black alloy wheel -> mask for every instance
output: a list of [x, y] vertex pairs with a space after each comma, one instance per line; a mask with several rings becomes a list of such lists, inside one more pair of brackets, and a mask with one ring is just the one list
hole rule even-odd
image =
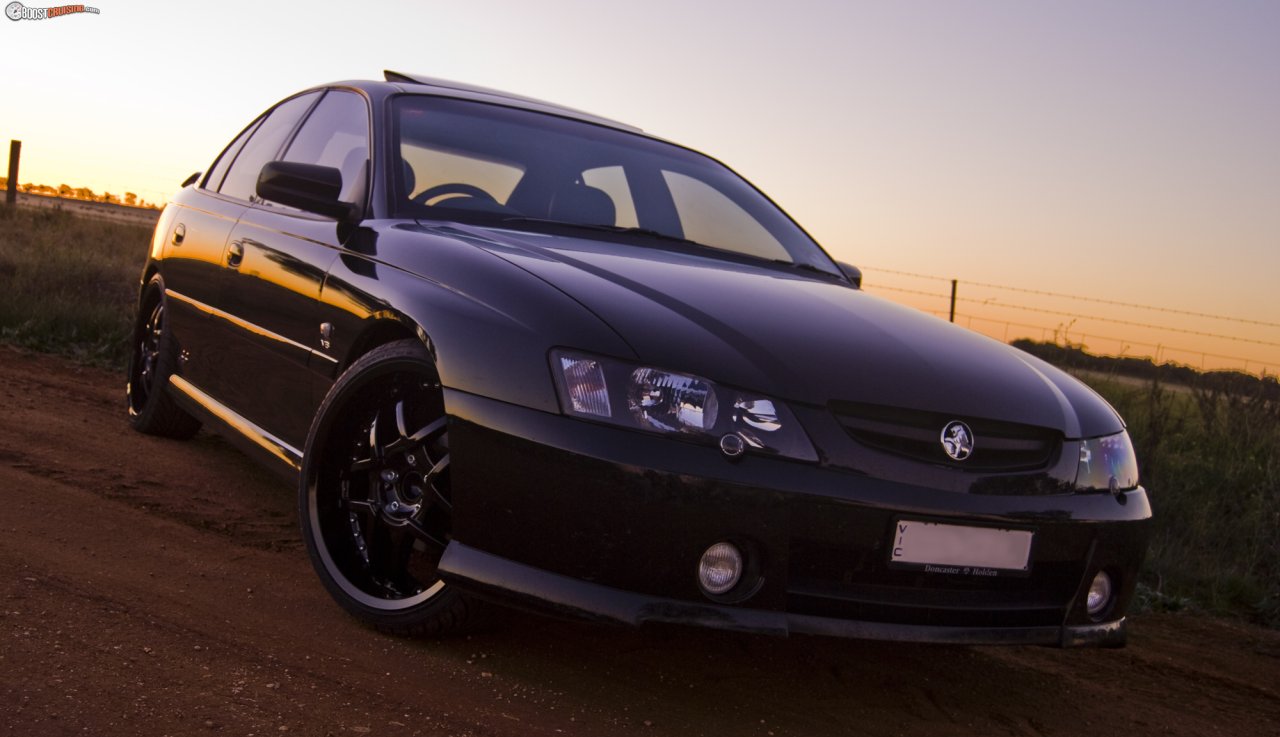
[[177, 439], [188, 439], [200, 429], [200, 422], [179, 407], [166, 390], [170, 377], [175, 371], [178, 353], [168, 322], [163, 284], [157, 275], [150, 281], [139, 304], [138, 317], [133, 331], [126, 389], [126, 398], [130, 424], [139, 432]]
[[160, 352], [160, 342], [162, 334], [162, 325], [164, 314], [164, 305], [161, 299], [156, 301], [145, 323], [139, 329], [136, 368], [130, 386], [134, 388], [130, 397], [131, 407], [136, 411], [142, 407], [154, 392]]
[[309, 434], [299, 498], [303, 531], [312, 559], [328, 591], [349, 611], [375, 627], [401, 634], [442, 634], [460, 627], [467, 614], [468, 602], [438, 577], [437, 567], [450, 539], [452, 514], [447, 423], [440, 384], [425, 348], [411, 339], [381, 346], [354, 363], [331, 389]]

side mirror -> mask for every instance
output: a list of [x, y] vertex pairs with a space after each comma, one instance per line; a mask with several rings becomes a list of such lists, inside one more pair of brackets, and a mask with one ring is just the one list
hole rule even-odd
[[862, 271], [857, 267], [847, 263], [836, 261], [837, 265], [845, 276], [850, 280], [856, 289], [861, 289], [862, 283]]
[[181, 188], [185, 188], [193, 184], [198, 181], [202, 173], [203, 172], [195, 172], [189, 176], [184, 180], [180, 186]]
[[263, 167], [256, 185], [256, 194], [264, 199], [310, 212], [346, 220], [354, 216], [357, 208], [353, 205], [339, 200], [342, 184], [341, 172], [337, 168], [296, 162], [272, 161]]

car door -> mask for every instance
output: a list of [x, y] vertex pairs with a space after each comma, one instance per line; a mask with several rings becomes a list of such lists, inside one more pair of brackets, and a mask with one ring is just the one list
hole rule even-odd
[[232, 229], [246, 208], [245, 204], [217, 197], [217, 190], [230, 164], [262, 121], [262, 116], [249, 125], [220, 155], [202, 181], [177, 197], [171, 205], [172, 214], [166, 213], [161, 272], [165, 283], [169, 326], [180, 348], [183, 361], [178, 370], [184, 378], [200, 387], [210, 384], [210, 363], [207, 359], [221, 342], [217, 335], [219, 327], [210, 316], [210, 307], [218, 301], [223, 255]]
[[317, 91], [287, 99], [263, 114], [230, 144], [198, 187], [175, 198], [181, 204], [167, 237], [162, 268], [170, 310], [170, 322], [181, 351], [180, 373], [189, 382], [221, 404], [228, 404], [231, 388], [226, 380], [227, 347], [232, 336], [232, 325], [224, 303], [229, 272], [229, 239], [241, 215], [249, 208], [249, 200], [242, 195], [248, 171], [258, 160], [257, 167], [274, 157], [302, 117], [321, 96]]
[[[230, 236], [228, 271], [224, 301], [236, 333], [227, 348], [226, 380], [232, 385], [231, 409], [296, 450], [302, 450], [311, 419], [337, 362], [324, 351], [317, 304], [324, 275], [354, 228], [335, 219], [267, 201], [255, 195]], [[339, 168], [343, 179], [342, 200], [364, 203], [369, 156], [369, 108], [363, 96], [346, 90], [327, 91], [277, 158], [281, 160]]]

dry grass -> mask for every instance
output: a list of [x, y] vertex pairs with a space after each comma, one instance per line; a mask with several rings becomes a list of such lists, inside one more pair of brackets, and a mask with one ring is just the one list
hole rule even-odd
[[148, 228], [74, 216], [61, 211], [0, 207], [0, 340], [23, 347], [69, 356], [85, 363], [121, 368], [127, 358], [126, 344], [138, 280], [151, 237]]

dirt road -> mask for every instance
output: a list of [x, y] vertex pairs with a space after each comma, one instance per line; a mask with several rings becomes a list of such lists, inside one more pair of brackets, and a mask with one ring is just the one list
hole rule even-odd
[[311, 571], [296, 530], [292, 491], [213, 436], [179, 444], [129, 432], [123, 417], [121, 377], [0, 348], [0, 733], [18, 735], [602, 735], [1148, 735], [1275, 735], [1280, 733], [1280, 633], [1185, 616], [1137, 616], [1127, 650], [1073, 651], [896, 645], [811, 638], [775, 639], [671, 628], [631, 630], [552, 621], [515, 613], [502, 616], [490, 630], [463, 640], [401, 641], [364, 629], [330, 602]]

